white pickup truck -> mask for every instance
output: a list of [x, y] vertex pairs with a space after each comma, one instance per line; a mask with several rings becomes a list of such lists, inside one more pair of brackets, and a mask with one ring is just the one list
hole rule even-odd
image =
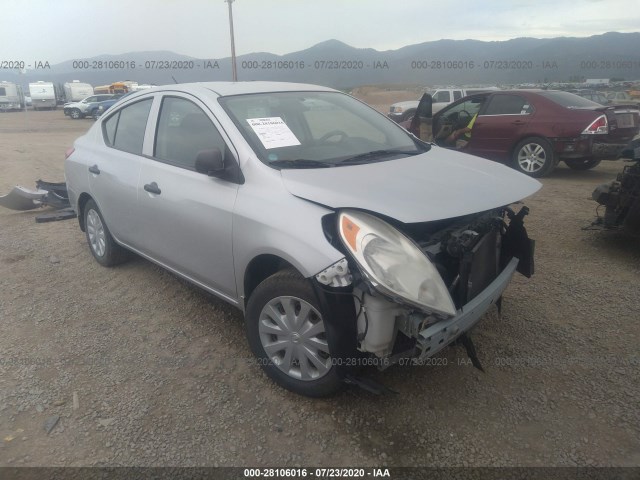
[[[433, 104], [433, 115], [447, 105], [465, 96], [492, 91], [501, 90], [496, 87], [475, 87], [469, 88], [454, 87], [450, 88], [444, 88], [435, 90], [432, 94]], [[419, 103], [419, 99], [414, 101], [407, 101], [395, 103], [391, 105], [388, 117], [399, 123], [412, 117]]]

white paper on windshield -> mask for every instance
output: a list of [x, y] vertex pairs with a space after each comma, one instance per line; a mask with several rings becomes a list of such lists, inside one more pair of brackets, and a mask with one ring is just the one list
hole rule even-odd
[[300, 143], [294, 134], [280, 117], [269, 117], [265, 118], [255, 118], [247, 119], [247, 121], [261, 141], [265, 149], [270, 149], [298, 145], [300, 145]]

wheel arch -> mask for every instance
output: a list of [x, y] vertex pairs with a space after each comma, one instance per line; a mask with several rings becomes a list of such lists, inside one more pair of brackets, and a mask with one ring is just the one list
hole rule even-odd
[[85, 232], [85, 219], [84, 210], [86, 205], [88, 201], [93, 199], [88, 193], [84, 192], [78, 197], [77, 208], [77, 212], [78, 220], [81, 231]]
[[244, 272], [243, 285], [243, 306], [246, 308], [248, 300], [255, 289], [260, 283], [269, 277], [278, 272], [285, 269], [292, 269], [298, 272], [303, 277], [299, 270], [287, 260], [275, 254], [260, 254], [252, 259], [248, 264]]

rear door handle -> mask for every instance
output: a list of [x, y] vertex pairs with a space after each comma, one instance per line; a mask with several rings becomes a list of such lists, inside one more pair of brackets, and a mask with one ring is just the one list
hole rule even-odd
[[152, 182], [152, 183], [144, 185], [144, 190], [150, 193], [158, 195], [162, 193], [156, 182]]
[[526, 122], [519, 120], [517, 120], [511, 123], [514, 125], [521, 126], [526, 124]]
[[88, 168], [89, 172], [93, 173], [94, 174], [99, 175], [100, 173], [100, 171], [97, 165], [94, 165]]

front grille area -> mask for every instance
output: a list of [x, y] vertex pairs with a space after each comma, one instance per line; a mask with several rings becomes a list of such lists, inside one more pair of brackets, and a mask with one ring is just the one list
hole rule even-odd
[[481, 292], [499, 275], [500, 243], [500, 236], [498, 232], [494, 230], [484, 235], [471, 251], [466, 253], [461, 262], [460, 275], [460, 290], [458, 296], [459, 301], [464, 304], [476, 297]]
[[460, 308], [484, 290], [500, 273], [501, 242], [504, 223], [501, 211], [491, 211], [463, 218], [445, 225], [434, 231], [429, 224], [415, 225], [405, 232], [414, 239], [437, 268], [454, 301], [456, 308]]

